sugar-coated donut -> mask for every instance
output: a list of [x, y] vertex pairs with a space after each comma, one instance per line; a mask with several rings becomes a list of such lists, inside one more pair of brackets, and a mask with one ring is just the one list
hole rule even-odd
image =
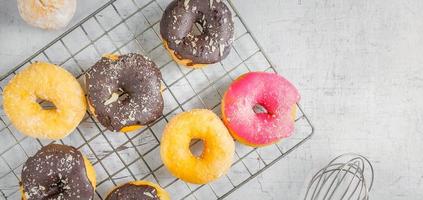
[[[14, 126], [21, 132], [32, 137], [47, 139], [60, 139], [65, 137], [75, 129], [86, 113], [86, 102], [84, 93], [80, 85], [73, 75], [64, 69], [55, 65], [43, 62], [36, 62], [23, 70], [13, 77], [4, 89], [3, 96], [3, 102], [4, 110]], [[36, 101], [40, 99], [54, 103], [55, 109], [45, 109]]]
[[108, 55], [102, 58], [87, 72], [86, 77], [88, 106], [90, 110], [103, 126], [112, 131], [129, 132], [137, 129], [154, 121], [162, 115], [164, 104], [161, 89], [161, 82], [162, 78], [160, 70], [157, 67], [149, 58], [139, 54], [132, 53], [125, 55]]
[[170, 200], [168, 193], [162, 188], [158, 185], [154, 183], [146, 181], [132, 181], [134, 182], [129, 182], [115, 188], [109, 193], [106, 199], [107, 200], [133, 200], [137, 199], [144, 200]]
[[[165, 128], [161, 141], [160, 153], [164, 164], [173, 175], [187, 182], [198, 184], [204, 184], [214, 180], [225, 174], [230, 167], [232, 163], [235, 147], [234, 142], [228, 131], [218, 116], [215, 115], [212, 111], [203, 109], [194, 109], [194, 110], [182, 113], [172, 118]], [[204, 148], [201, 155], [197, 157], [190, 152], [190, 142], [195, 139], [203, 140]]]
[[84, 199], [88, 200], [94, 198], [94, 194], [96, 183], [96, 177], [94, 169], [90, 162], [74, 147], [57, 144], [51, 144], [41, 148], [34, 156], [28, 158], [28, 159], [23, 166], [20, 186], [23, 200], [34, 200], [67, 199]]
[[75, 12], [76, 8], [76, 0], [17, 0], [19, 12], [22, 18], [30, 25], [44, 29], [57, 29], [65, 27], [69, 22], [72, 18]]
[[[227, 6], [221, 0], [173, 0], [167, 7], [164, 12], [160, 25], [160, 31], [164, 45], [176, 62], [189, 67], [198, 68], [221, 61], [229, 54], [234, 32], [234, 25], [231, 12]], [[195, 24], [201, 26], [201, 33], [195, 35], [192, 30]]]
[[230, 85], [223, 98], [222, 103], [222, 117], [232, 136], [242, 143], [255, 147], [268, 145], [276, 142], [283, 138], [290, 136], [294, 129], [294, 124], [296, 108], [296, 104], [300, 98], [298, 91], [291, 83], [281, 76], [273, 73], [261, 72], [251, 72], [241, 76]]

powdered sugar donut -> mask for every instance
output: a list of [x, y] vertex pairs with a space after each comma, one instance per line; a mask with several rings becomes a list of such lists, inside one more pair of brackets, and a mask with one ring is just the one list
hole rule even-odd
[[76, 0], [17, 0], [19, 12], [22, 18], [30, 25], [44, 29], [57, 29], [65, 27], [69, 22], [72, 18], [75, 12], [76, 8]]
[[273, 73], [261, 72], [251, 72], [241, 76], [230, 85], [223, 98], [222, 103], [222, 114], [223, 120], [233, 137], [242, 143], [255, 147], [268, 145], [276, 142], [283, 138], [290, 136], [294, 128], [294, 124], [296, 105], [300, 98], [298, 91], [292, 84], [281, 76]]

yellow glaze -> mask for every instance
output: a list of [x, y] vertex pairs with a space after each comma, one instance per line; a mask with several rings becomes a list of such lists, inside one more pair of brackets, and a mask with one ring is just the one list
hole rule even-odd
[[94, 189], [95, 191], [96, 187], [96, 173], [94, 168], [90, 161], [84, 156], [83, 157], [86, 170], [87, 176], [90, 182]]
[[105, 55], [101, 56], [109, 59], [113, 61], [117, 61], [119, 59], [119, 55], [115, 54], [103, 54]]
[[133, 125], [129, 126], [126, 126], [121, 129], [120, 132], [125, 132], [123, 133], [134, 131], [143, 127], [144, 126], [138, 125]]
[[[5, 88], [3, 94], [3, 101], [4, 111], [14, 125], [18, 130], [26, 135], [37, 138], [50, 139], [62, 139], [74, 130], [83, 118], [87, 107], [84, 93], [78, 82], [71, 73], [62, 68], [55, 65], [43, 62], [37, 62], [29, 66], [12, 78]], [[55, 105], [56, 109], [43, 109], [41, 105], [37, 103], [37, 99], [47, 100]]]
[[[187, 182], [198, 184], [204, 184], [213, 181], [226, 173], [231, 166], [235, 148], [234, 142], [231, 136], [219, 117], [215, 115], [212, 111], [204, 109], [194, 109], [194, 110], [176, 115], [167, 125], [164, 131], [161, 141], [161, 157], [165, 165], [173, 175]], [[190, 142], [194, 139], [198, 139], [203, 141], [204, 147], [202, 154], [198, 157], [192, 154], [190, 150]]]

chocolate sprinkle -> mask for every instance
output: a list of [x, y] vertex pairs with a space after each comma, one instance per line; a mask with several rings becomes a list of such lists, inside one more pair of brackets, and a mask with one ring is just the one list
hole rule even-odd
[[149, 59], [139, 54], [130, 53], [132, 54], [122, 55], [115, 61], [104, 57], [99, 61], [87, 72], [86, 76], [88, 99], [89, 103], [95, 110], [95, 114], [100, 123], [108, 129], [112, 131], [119, 131], [125, 127], [135, 125], [146, 125], [154, 121], [162, 115], [164, 105], [162, 95], [160, 90], [162, 77], [160, 71], [154, 63]]
[[106, 200], [160, 200], [159, 196], [158, 196], [156, 188], [153, 187], [148, 185], [136, 185], [129, 183], [127, 183], [115, 189], [107, 196]]
[[84, 160], [82, 154], [75, 148], [70, 146], [55, 144], [51, 144], [40, 149], [34, 156], [29, 158], [23, 166], [22, 175], [22, 180], [21, 185], [24, 191], [24, 195], [27, 200], [72, 200], [76, 199], [87, 200], [94, 198], [94, 189], [87, 176]]
[[[229, 9], [223, 2], [214, 0], [175, 0], [169, 4], [164, 13], [160, 25], [160, 31], [163, 38], [167, 43], [169, 48], [173, 50], [178, 58], [193, 60], [187, 65], [204, 64], [210, 64], [218, 62], [225, 58], [229, 53], [231, 44], [233, 40], [234, 30], [234, 25], [232, 19], [232, 15]], [[202, 30], [200, 35], [196, 35], [192, 33], [193, 27], [196, 23], [200, 25]]]

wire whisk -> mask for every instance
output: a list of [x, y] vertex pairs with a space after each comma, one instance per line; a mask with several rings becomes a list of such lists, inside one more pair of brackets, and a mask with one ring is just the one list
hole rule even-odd
[[348, 153], [339, 156], [332, 160], [327, 166], [320, 170], [314, 175], [309, 184], [307, 190], [304, 200], [342, 200], [346, 199], [351, 200], [369, 200], [369, 193], [372, 187], [374, 178], [374, 172], [373, 167], [368, 159], [360, 155], [352, 153]]

